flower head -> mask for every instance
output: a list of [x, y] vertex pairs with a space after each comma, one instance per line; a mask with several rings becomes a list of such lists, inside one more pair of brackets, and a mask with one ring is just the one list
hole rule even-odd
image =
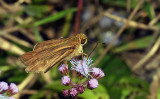
[[96, 67], [92, 68], [91, 72], [93, 72], [91, 74], [93, 78], [99, 79], [105, 76], [104, 71], [103, 73], [102, 69], [98, 68], [94, 68]]
[[[63, 90], [63, 94], [65, 97], [70, 96], [74, 97], [78, 95], [78, 94], [82, 94], [85, 90], [85, 88], [92, 89], [97, 88], [98, 86], [98, 80], [106, 75], [104, 73], [102, 70], [103, 69], [93, 67], [92, 69], [91, 66], [93, 65], [92, 60], [89, 56], [89, 58], [84, 57], [83, 60], [79, 60], [73, 59], [70, 61], [71, 65], [71, 70], [75, 70], [80, 78], [83, 77], [87, 78], [85, 79], [79, 79], [77, 82], [73, 82], [70, 77], [69, 72], [68, 65], [63, 64], [63, 65], [60, 66], [58, 70], [64, 75], [61, 80], [61, 82], [63, 85], [73, 87], [70, 90], [68, 89]], [[66, 75], [67, 73], [67, 77]]]
[[67, 64], [63, 64], [57, 69], [62, 73], [60, 74], [67, 75], [69, 72], [68, 65]]
[[99, 69], [99, 74], [97, 78], [98, 80], [103, 77], [105, 76], [105, 75], [102, 69]]
[[82, 93], [83, 93], [85, 88], [83, 87], [85, 86], [79, 86], [78, 89], [79, 92]]
[[12, 83], [9, 85], [8, 92], [9, 96], [11, 96], [17, 93], [19, 92], [17, 91], [19, 91], [17, 86], [15, 85], [17, 84]]
[[78, 60], [80, 61], [73, 59], [70, 61], [72, 65], [71, 69], [76, 71], [87, 78], [89, 78], [87, 77], [91, 75], [89, 74], [91, 71], [90, 67], [93, 65], [92, 61], [93, 61], [89, 56], [88, 60], [85, 56], [83, 59], [84, 60]]
[[68, 76], [63, 76], [61, 80], [62, 84], [65, 85], [69, 85], [69, 84], [71, 80]]
[[76, 97], [74, 96], [78, 95], [78, 91], [77, 88], [73, 88], [71, 89], [70, 90], [70, 94], [72, 97]]
[[93, 89], [98, 87], [98, 80], [94, 78], [92, 79], [88, 82], [88, 87], [89, 89]]
[[70, 94], [70, 90], [68, 89], [64, 89], [63, 91], [63, 95], [66, 97], [68, 97]]
[[99, 68], [97, 68], [93, 67], [91, 71], [92, 73], [91, 72], [92, 77], [96, 78], [99, 74]]
[[6, 82], [2, 81], [1, 83], [0, 81], [0, 93], [2, 93], [6, 91], [7, 89], [8, 91], [8, 84]]

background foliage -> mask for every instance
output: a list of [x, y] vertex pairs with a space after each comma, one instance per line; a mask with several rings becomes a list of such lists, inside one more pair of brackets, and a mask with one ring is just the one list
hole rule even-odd
[[[91, 57], [94, 61], [96, 65], [104, 70], [106, 76], [99, 81], [99, 87], [94, 90], [85, 90], [85, 92], [76, 98], [88, 99], [89, 96], [92, 99], [160, 99], [160, 74], [159, 70], [160, 64], [160, 53], [159, 49], [160, 43], [159, 30], [160, 20], [159, 22], [160, 15], [159, 13], [160, 9], [158, 0], [83, 0], [82, 12], [79, 17], [79, 26], [78, 31], [79, 33], [84, 32], [88, 37], [88, 43], [84, 47], [84, 52], [88, 54], [93, 50], [98, 41], [98, 45], [95, 50], [91, 55]], [[26, 52], [31, 51], [33, 47], [36, 43], [51, 39], [54, 39], [62, 37], [67, 37], [74, 34], [74, 32], [76, 21], [75, 21], [78, 3], [77, 0], [6, 0], [0, 0], [0, 81], [14, 82], [19, 86], [20, 92], [14, 97], [22, 99], [53, 99], [64, 98], [62, 94], [62, 90], [67, 88], [60, 83], [61, 76], [57, 69], [59, 65], [55, 66], [49, 73], [32, 74], [34, 73], [29, 74], [24, 71], [25, 67], [19, 62], [18, 57]], [[132, 19], [128, 19], [132, 12], [137, 9], [138, 9], [134, 15], [133, 13]], [[111, 43], [112, 45], [108, 52], [106, 50]], [[117, 36], [117, 34], [120, 34], [117, 39], [113, 40], [113, 38]], [[103, 55], [102, 59], [99, 58]]]

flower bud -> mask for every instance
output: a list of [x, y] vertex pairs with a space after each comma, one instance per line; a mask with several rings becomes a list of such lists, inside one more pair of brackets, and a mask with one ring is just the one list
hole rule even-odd
[[98, 80], [94, 78], [92, 79], [88, 82], [87, 88], [88, 87], [89, 89], [93, 89], [98, 87]]
[[18, 86], [17, 88], [16, 84], [12, 83], [9, 85], [8, 92], [9, 96], [16, 95], [14, 94], [18, 93]]
[[70, 83], [71, 79], [67, 76], [63, 76], [61, 80], [62, 84], [68, 86]]
[[70, 94], [72, 97], [76, 97], [74, 96], [78, 95], [78, 91], [77, 88], [73, 88], [71, 89], [70, 90]]
[[63, 95], [66, 97], [68, 97], [70, 94], [70, 90], [68, 89], [64, 89], [63, 91]]
[[2, 93], [6, 91], [7, 89], [8, 91], [8, 84], [6, 82], [2, 81], [1, 83], [0, 81], [0, 93]]
[[85, 88], [83, 87], [85, 86], [79, 86], [78, 89], [79, 92], [82, 93], [83, 93]]
[[99, 76], [98, 74], [97, 80], [98, 80], [103, 77], [105, 76], [105, 75], [102, 69], [99, 69]]
[[91, 70], [91, 75], [94, 79], [95, 78], [99, 75], [99, 68], [97, 68], [93, 67]]
[[94, 78], [98, 79], [98, 80], [106, 75], [104, 73], [102, 70], [103, 69], [98, 68], [94, 68], [96, 67], [92, 68], [91, 72], [91, 76]]
[[60, 71], [62, 75], [66, 75], [70, 73], [69, 72], [68, 65], [67, 64], [63, 64], [57, 69]]

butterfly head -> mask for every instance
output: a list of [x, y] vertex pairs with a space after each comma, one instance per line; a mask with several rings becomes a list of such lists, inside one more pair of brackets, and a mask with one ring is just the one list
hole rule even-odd
[[81, 34], [77, 34], [77, 36], [79, 39], [82, 45], [86, 44], [87, 42], [87, 36], [83, 33], [79, 33]]

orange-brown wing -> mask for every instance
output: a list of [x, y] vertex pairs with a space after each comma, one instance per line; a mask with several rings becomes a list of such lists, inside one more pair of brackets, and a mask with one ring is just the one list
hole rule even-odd
[[63, 59], [64, 61], [66, 57], [71, 57], [69, 56], [73, 53], [74, 49], [75, 48], [68, 48], [70, 49], [66, 49], [63, 51], [59, 53], [62, 55], [57, 55], [56, 57], [56, 61], [51, 61], [51, 62], [47, 64], [46, 68], [44, 69], [44, 73], [48, 72], [48, 71], [58, 63], [63, 61]]
[[36, 45], [33, 51], [26, 53], [23, 55], [19, 57], [19, 58], [26, 67], [27, 65], [26, 71], [31, 72], [35, 72], [46, 71], [46, 69], [57, 64], [57, 63], [62, 61], [65, 60], [65, 57], [70, 56], [70, 55], [74, 50], [77, 44], [73, 43], [71, 45], [71, 41], [76, 38], [72, 37], [70, 37], [65, 39], [61, 39], [45, 41]]
[[47, 71], [58, 63], [62, 61], [70, 58], [74, 56], [72, 55], [77, 49], [78, 44], [80, 44], [78, 38], [74, 37], [76, 36], [72, 36], [70, 37], [65, 39], [61, 39], [45, 41], [36, 45], [33, 51], [27, 53], [23, 55], [19, 58], [26, 67], [27, 65], [26, 71], [29, 72], [38, 72], [42, 71], [47, 72]]
[[38, 73], [42, 71], [46, 72], [58, 63], [63, 61], [64, 59], [65, 61], [65, 58], [71, 55], [75, 48], [75, 46], [73, 45], [69, 46], [64, 46], [60, 47], [55, 50], [52, 50], [52, 48], [46, 49], [45, 51], [41, 50], [35, 50], [27, 53], [19, 57], [21, 58], [19, 58], [26, 67], [27, 65], [26, 71], [29, 72], [36, 72]]
[[34, 46], [33, 50], [41, 49], [45, 49], [49, 47], [55, 47], [63, 44], [68, 42], [68, 41], [72, 39], [72, 37], [68, 37], [70, 38], [63, 38], [51, 40], [44, 41], [40, 43], [38, 43]]

